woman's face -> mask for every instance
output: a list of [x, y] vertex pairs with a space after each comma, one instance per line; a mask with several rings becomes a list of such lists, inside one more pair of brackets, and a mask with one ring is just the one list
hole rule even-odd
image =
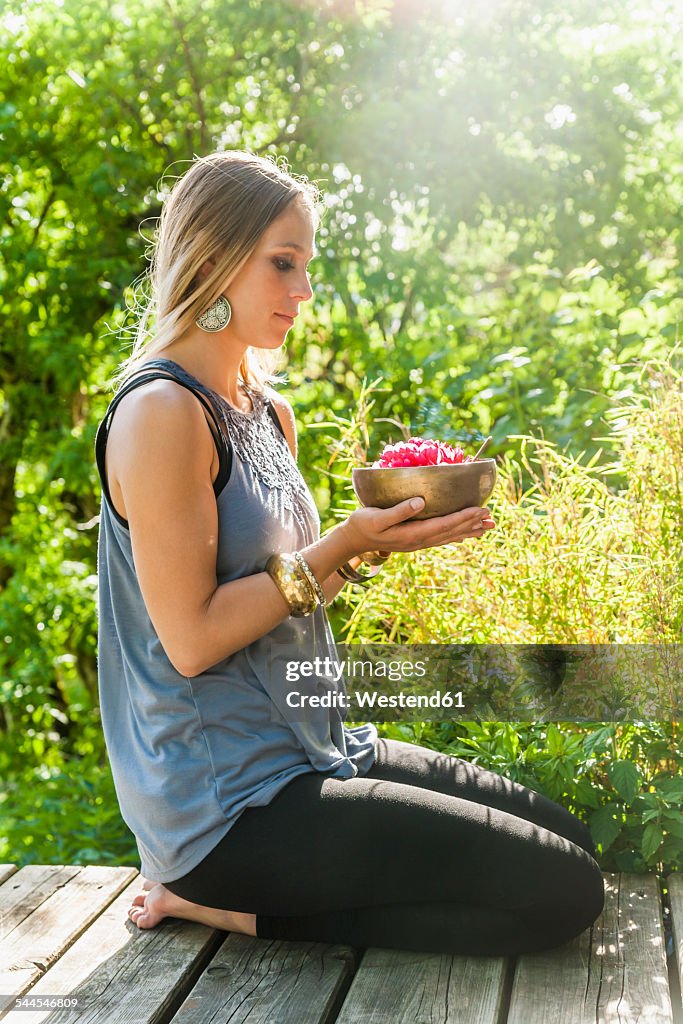
[[225, 332], [246, 346], [273, 349], [281, 346], [299, 311], [300, 303], [309, 300], [312, 295], [307, 268], [310, 261], [315, 255], [315, 229], [313, 215], [303, 202], [295, 199], [287, 208], [265, 231], [252, 254], [239, 272], [223, 290], [232, 305], [232, 317]]

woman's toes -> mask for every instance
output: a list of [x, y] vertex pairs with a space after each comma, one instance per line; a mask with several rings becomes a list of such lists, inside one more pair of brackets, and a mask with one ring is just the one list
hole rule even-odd
[[140, 929], [151, 929], [157, 925], [164, 915], [156, 915], [142, 908], [133, 907], [129, 910], [128, 915], [131, 921]]
[[157, 884], [153, 887], [159, 891], [142, 893], [135, 897], [131, 906], [128, 911], [128, 917], [139, 929], [147, 929], [155, 927], [168, 914], [162, 909], [163, 901], [163, 887]]

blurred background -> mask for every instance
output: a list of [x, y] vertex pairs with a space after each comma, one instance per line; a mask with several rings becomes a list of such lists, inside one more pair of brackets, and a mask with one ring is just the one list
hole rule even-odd
[[[501, 481], [491, 504], [500, 528], [483, 543], [392, 559], [370, 591], [344, 593], [330, 612], [338, 639], [434, 643], [641, 643], [678, 641], [683, 615], [678, 583], [683, 552], [683, 392], [677, 348], [682, 300], [680, 250], [683, 149], [682, 8], [670, 0], [482, 0], [299, 0], [4, 0], [0, 25], [0, 861], [137, 863], [132, 838], [119, 817], [100, 730], [97, 703], [96, 551], [100, 492], [94, 457], [94, 432], [112, 397], [111, 376], [130, 349], [133, 304], [164, 194], [195, 156], [233, 147], [276, 156], [318, 183], [326, 206], [312, 273], [315, 295], [287, 342], [282, 374], [299, 423], [300, 463], [327, 529], [355, 506], [348, 470], [392, 441], [416, 433], [473, 446], [492, 433]], [[387, 726], [385, 732], [477, 759], [560, 800], [589, 821], [607, 867], [634, 870], [680, 866], [683, 856], [681, 760], [676, 722], [659, 720], [617, 721], [624, 694], [596, 680], [584, 724], [489, 722]], [[676, 707], [681, 684], [668, 680], [664, 700]], [[652, 679], [652, 707], [661, 707], [661, 679]]]

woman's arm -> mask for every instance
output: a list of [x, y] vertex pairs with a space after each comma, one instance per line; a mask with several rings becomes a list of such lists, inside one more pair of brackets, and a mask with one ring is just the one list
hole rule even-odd
[[[295, 416], [291, 405], [288, 400], [278, 392], [272, 389], [268, 389], [268, 396], [271, 400], [278, 414], [287, 442], [295, 461], [297, 460], [298, 450], [298, 442]], [[328, 604], [338, 595], [345, 585], [345, 582], [335, 571], [323, 580], [321, 580], [321, 585]], [[357, 568], [361, 563], [361, 559], [354, 555], [349, 561], [353, 568]]]
[[[323, 581], [321, 585], [328, 604], [337, 596], [346, 584], [346, 581], [335, 571]], [[354, 556], [348, 560], [350, 565], [355, 569], [361, 564], [361, 560], [358, 556]]]
[[[289, 607], [268, 573], [262, 572], [218, 586], [216, 572], [218, 517], [210, 470], [213, 457], [213, 442], [201, 406], [189, 392], [170, 381], [155, 381], [123, 397], [114, 422], [117, 432], [114, 456], [116, 477], [123, 496], [138, 580], [148, 613], [170, 661], [183, 676], [195, 676], [263, 636], [290, 616]], [[303, 552], [318, 579], [328, 579], [335, 569], [357, 553], [345, 530], [337, 528]]]

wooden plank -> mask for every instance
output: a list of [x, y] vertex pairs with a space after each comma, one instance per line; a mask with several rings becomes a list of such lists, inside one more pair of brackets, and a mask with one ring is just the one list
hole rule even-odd
[[65, 884], [78, 872], [79, 868], [54, 865], [28, 865], [10, 876], [0, 887], [0, 952], [4, 953], [5, 947], [2, 941], [59, 888]]
[[7, 929], [0, 941], [0, 1011], [14, 1004], [14, 997], [25, 993], [63, 953], [137, 873], [134, 868], [89, 866], [79, 867], [27, 865], [7, 880], [0, 889], [2, 904], [8, 908], [5, 917]]
[[672, 1024], [673, 1016], [668, 981], [662, 914], [658, 884], [655, 876], [605, 874], [606, 903], [603, 913], [593, 926], [570, 943], [548, 952], [518, 957], [507, 1024], [623, 1024]]
[[347, 946], [259, 939], [239, 934], [230, 934], [173, 1019], [172, 1024], [203, 1024], [207, 1021], [258, 1024], [331, 1024], [352, 976], [357, 955]]
[[18, 870], [17, 865], [11, 864], [0, 864], [0, 885], [8, 878], [14, 873]]
[[[672, 874], [667, 877], [667, 882], [671, 912], [675, 960], [679, 983], [679, 993], [683, 992], [683, 877], [679, 874]], [[680, 1006], [676, 1008], [681, 1010]]]
[[505, 1002], [506, 974], [511, 968], [505, 957], [468, 957], [373, 948], [366, 950], [337, 1020], [337, 1024], [410, 1024], [423, 1021], [438, 1024], [498, 1024], [503, 1018]]
[[136, 1023], [168, 1021], [224, 937], [224, 933], [193, 922], [167, 919], [154, 929], [140, 930], [126, 916], [132, 900], [142, 890], [139, 875], [91, 924], [88, 928], [26, 994], [30, 998], [53, 996], [78, 999], [78, 1005], [57, 1010], [10, 1010], [1, 1024], [83, 1024], [96, 1021]]

